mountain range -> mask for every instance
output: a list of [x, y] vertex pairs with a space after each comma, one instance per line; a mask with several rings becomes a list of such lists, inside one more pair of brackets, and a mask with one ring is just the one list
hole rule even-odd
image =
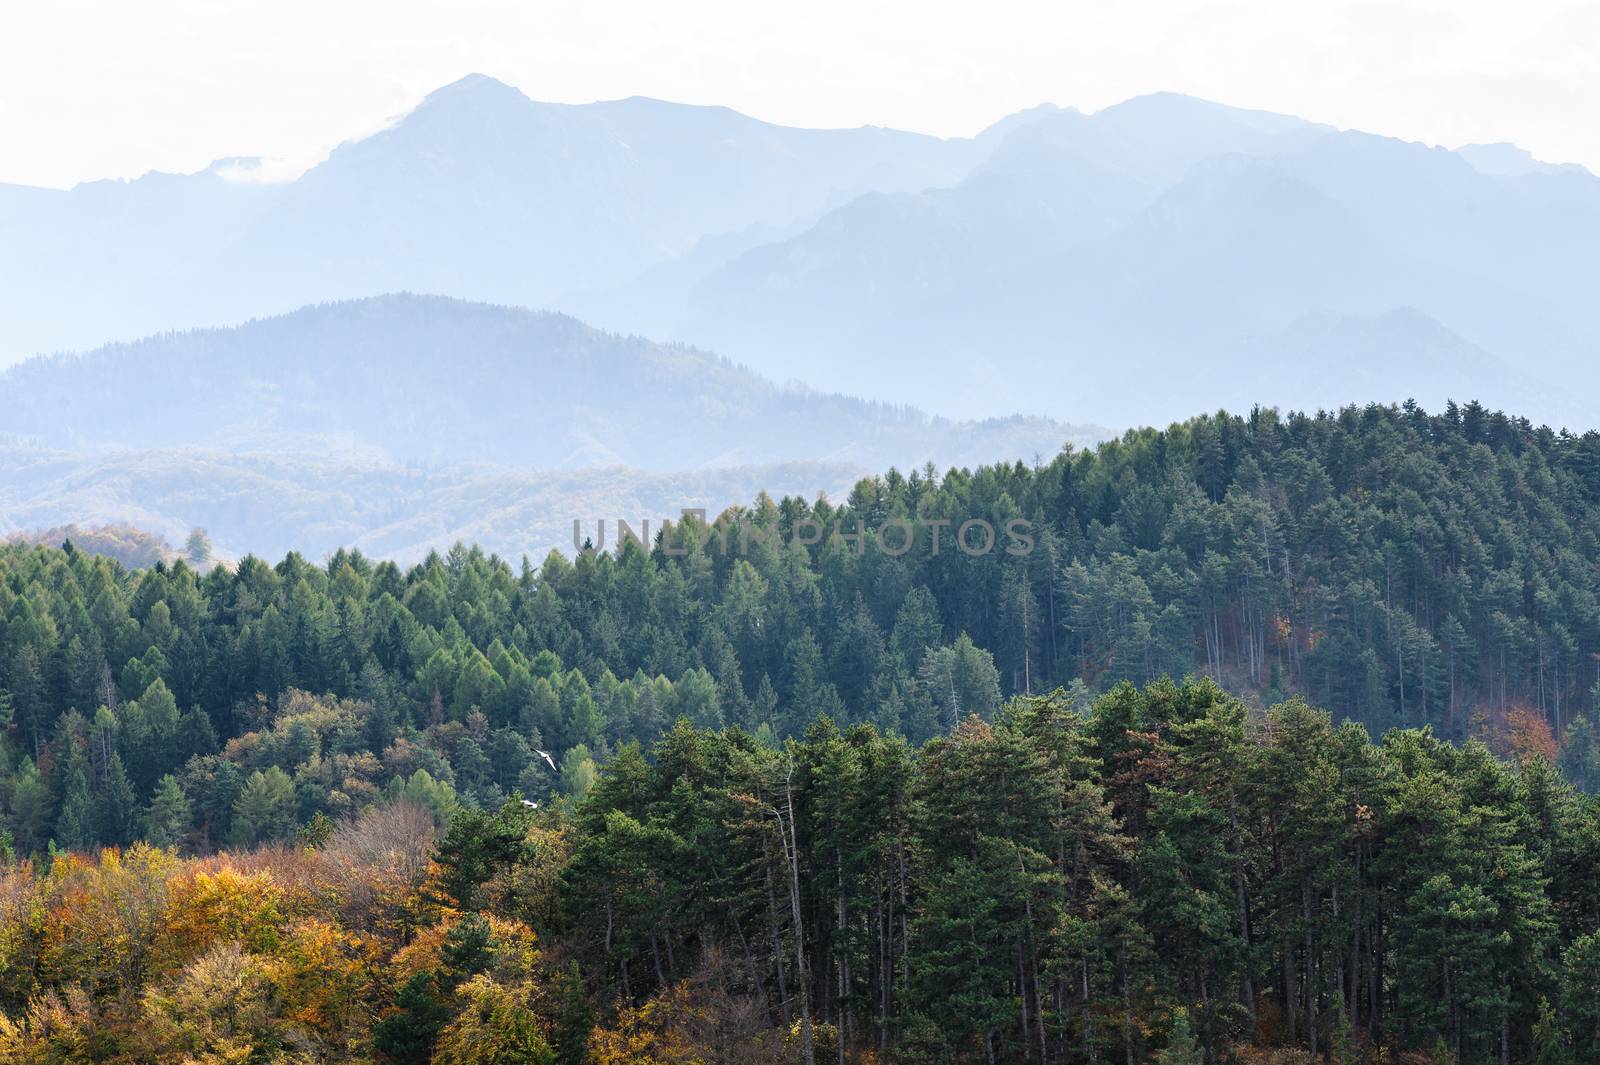
[[319, 554], [345, 544], [407, 560], [464, 537], [513, 557], [569, 544], [571, 522], [675, 518], [684, 507], [720, 511], [760, 493], [838, 496], [860, 477], [890, 468], [971, 466], [1004, 459], [1047, 460], [1067, 444], [1088, 445], [1110, 431], [1021, 417], [957, 423], [908, 408], [778, 384], [714, 354], [596, 330], [566, 316], [427, 296], [394, 295], [314, 306], [233, 328], [174, 332], [78, 354], [32, 358], [0, 373], [0, 534], [71, 523], [133, 525], [180, 542], [190, 526], [205, 526], [223, 549]]
[[313, 303], [406, 290], [563, 311], [599, 326], [712, 349], [767, 376], [968, 418], [1021, 412], [1113, 424], [1157, 423], [1225, 403], [1313, 408], [1353, 401], [1489, 397], [1558, 424], [1589, 425], [1597, 396], [1586, 372], [1600, 335], [1600, 180], [1579, 166], [1544, 164], [1511, 144], [1438, 148], [1170, 94], [1139, 97], [1092, 114], [1047, 105], [1009, 116], [974, 138], [943, 139], [883, 129], [803, 130], [768, 124], [728, 110], [637, 98], [585, 105], [544, 104], [477, 74], [436, 91], [382, 132], [342, 145], [299, 179], [271, 185], [250, 180], [251, 160], [224, 160], [200, 173], [83, 184], [69, 191], [0, 186], [0, 240], [19, 253], [0, 259], [0, 361], [177, 328], [228, 324]]
[[346, 143], [297, 180], [270, 185], [250, 180], [255, 160], [228, 158], [189, 176], [152, 173], [133, 181], [94, 181], [64, 191], [0, 185], [0, 237], [20, 253], [0, 263], [0, 282], [22, 298], [0, 308], [0, 353], [9, 357], [78, 348], [168, 329], [223, 325], [311, 303], [410, 290], [558, 310], [574, 293], [618, 285], [713, 238], [731, 249], [787, 231], [866, 191], [908, 191], [958, 181], [983, 155], [982, 141], [952, 141], [882, 129], [815, 131], [774, 126], [723, 108], [684, 106], [640, 97], [581, 106], [535, 102], [494, 79], [474, 74], [434, 92], [395, 124], [367, 138]]
[[[796, 236], [745, 252], [702, 277], [660, 335], [685, 334], [761, 366], [786, 359], [806, 360], [816, 381], [855, 392], [929, 403], [949, 378], [976, 368], [975, 385], [942, 409], [1086, 410], [1111, 423], [1158, 421], [1201, 406], [1246, 403], [1308, 408], [1414, 397], [1435, 408], [1447, 399], [1494, 395], [1554, 421], [1591, 424], [1594, 392], [1584, 372], [1600, 339], [1600, 304], [1584, 295], [1600, 283], [1600, 180], [1580, 169], [1485, 174], [1457, 153], [1174, 96], [1138, 98], [1094, 115], [1055, 111], [1014, 131], [987, 162], [953, 188], [861, 197]], [[1362, 337], [1356, 350], [1323, 349], [1330, 332]], [[1295, 355], [1314, 351], [1332, 361], [1307, 365]]]
[[775, 383], [726, 359], [694, 348], [602, 332], [564, 315], [405, 294], [318, 305], [233, 328], [174, 332], [78, 354], [38, 357], [0, 371], [0, 435], [29, 445], [75, 449], [153, 449], [192, 447], [233, 453], [306, 451], [414, 465], [476, 464], [536, 471], [610, 465], [665, 472], [807, 460], [848, 464], [864, 469], [945, 467], [1054, 454], [1064, 444], [1103, 438], [1108, 432], [1024, 416], [955, 423], [917, 410]]
[[1038, 459], [1112, 435], [1103, 425], [1159, 424], [1209, 408], [1331, 408], [1350, 403], [1484, 399], [1560, 426], [1590, 428], [1600, 391], [1589, 372], [1600, 331], [1600, 180], [1582, 167], [1544, 163], [1509, 143], [1442, 149], [1166, 93], [1137, 98], [1092, 114], [1046, 105], [1006, 117], [975, 137], [944, 139], [886, 129], [808, 130], [776, 126], [731, 111], [638, 98], [585, 105], [544, 104], [477, 74], [438, 90], [381, 132], [346, 144], [291, 182], [255, 181], [253, 160], [225, 159], [199, 173], [88, 183], [69, 190], [0, 187], [0, 285], [0, 509], [0, 534], [78, 523], [134, 525], [179, 543], [190, 526], [207, 526], [222, 550], [325, 552], [343, 544], [406, 559], [464, 537], [511, 555], [569, 545], [571, 520], [659, 517], [749, 502], [757, 494], [841, 494], [864, 473]]

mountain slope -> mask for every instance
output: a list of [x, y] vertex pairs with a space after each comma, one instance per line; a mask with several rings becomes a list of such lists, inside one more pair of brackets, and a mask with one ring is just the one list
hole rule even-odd
[[[806, 358], [815, 384], [870, 395], [894, 395], [950, 414], [993, 409], [1043, 410], [1064, 394], [1110, 421], [1161, 420], [1232, 395], [1203, 384], [1199, 392], [1164, 387], [1205, 363], [1212, 383], [1257, 370], [1253, 360], [1289, 356], [1260, 349], [1255, 341], [1317, 316], [1373, 318], [1414, 308], [1485, 357], [1439, 366], [1429, 394], [1488, 397], [1516, 363], [1542, 418], [1588, 425], [1599, 392], [1582, 372], [1600, 338], [1600, 306], [1583, 294], [1600, 284], [1600, 179], [1571, 166], [1491, 175], [1453, 152], [1167, 95], [1137, 99], [1092, 115], [1052, 112], [1018, 129], [970, 176], [952, 189], [863, 197], [783, 241], [749, 250], [705, 275], [690, 291], [679, 327], [665, 330], [734, 353], [758, 369]], [[1287, 407], [1315, 405], [1321, 398], [1288, 375], [1273, 375], [1273, 386], [1251, 400]], [[1366, 400], [1403, 401], [1415, 379], [1376, 373]], [[1411, 363], [1403, 331], [1379, 330], [1398, 344], [1386, 356], [1397, 367]]]
[[162, 335], [77, 355], [34, 358], [0, 373], [0, 534], [70, 523], [137, 525], [179, 543], [191, 526], [206, 526], [223, 549], [323, 552], [345, 544], [404, 559], [459, 538], [475, 539], [509, 556], [567, 545], [571, 520], [670, 518], [687, 506], [718, 510], [766, 491], [807, 496], [841, 493], [868, 470], [1051, 459], [1067, 442], [1082, 446], [1109, 434], [1029, 417], [958, 423], [899, 407], [780, 385], [706, 351], [602, 333], [566, 316], [430, 297], [400, 295], [313, 307], [234, 328]]
[[527, 470], [614, 464], [664, 471], [816, 459], [874, 467], [963, 464], [1052, 454], [1066, 441], [1082, 443], [1105, 434], [1035, 418], [952, 423], [909, 409], [776, 384], [706, 351], [602, 333], [566, 316], [430, 297], [399, 295], [313, 307], [229, 329], [167, 334], [82, 354], [31, 359], [0, 374], [0, 436], [72, 449], [197, 447], [225, 451], [333, 451], [397, 462], [497, 465]]
[[296, 181], [271, 186], [228, 180], [237, 160], [191, 175], [150, 174], [133, 182], [91, 182], [66, 192], [0, 185], [0, 244], [20, 252], [0, 262], [0, 283], [13, 297], [0, 306], [0, 361], [159, 330], [225, 323], [318, 301], [410, 289], [534, 306], [559, 306], [567, 293], [621, 284], [711, 235], [803, 222], [868, 190], [902, 191], [955, 182], [980, 158], [987, 145], [882, 129], [806, 130], [770, 125], [723, 108], [689, 106], [639, 98], [586, 105], [538, 103], [496, 80], [474, 74], [430, 94], [415, 110], [381, 133], [343, 145]]
[[191, 528], [203, 527], [224, 555], [300, 553], [318, 559], [341, 547], [358, 547], [370, 555], [411, 562], [460, 540], [475, 541], [507, 558], [541, 558], [552, 549], [572, 553], [572, 522], [579, 521], [586, 537], [594, 537], [601, 519], [614, 539], [619, 518], [638, 531], [646, 520], [652, 533], [687, 508], [715, 514], [764, 492], [813, 499], [819, 494], [839, 499], [866, 470], [842, 463], [786, 463], [657, 474], [613, 465], [551, 472], [452, 466], [422, 468], [355, 456], [324, 456], [308, 453], [239, 453], [189, 448], [72, 452], [0, 443], [0, 538], [68, 524], [130, 526], [181, 544]]
[[[878, 129], [815, 131], [772, 126], [727, 110], [634, 99], [579, 106], [536, 103], [497, 81], [474, 76], [435, 92], [388, 130], [346, 145], [296, 181], [271, 187], [231, 181], [237, 160], [195, 175], [88, 184], [68, 192], [0, 187], [0, 244], [21, 251], [0, 260], [0, 358], [183, 326], [236, 321], [313, 302], [406, 290], [565, 310], [603, 327], [716, 349], [770, 377], [970, 418], [1010, 412], [1088, 412], [1104, 423], [1159, 422], [1231, 401], [1234, 381], [1322, 346], [1261, 347], [1306, 323], [1421, 314], [1473, 356], [1434, 364], [1428, 396], [1511, 400], [1548, 422], [1592, 426], [1600, 394], [1590, 369], [1600, 330], [1600, 179], [1579, 167], [1542, 164], [1511, 146], [1468, 146], [1456, 152], [1165, 93], [1136, 98], [1092, 114], [1045, 106], [1010, 116], [973, 139], [948, 141]], [[1406, 329], [1355, 330], [1372, 373], [1333, 382], [1342, 398], [1400, 402], [1419, 388], [1416, 374], [1384, 372], [1427, 361]], [[1320, 405], [1327, 390], [1308, 386], [1349, 361], [1334, 350], [1330, 365], [1277, 373], [1251, 401], [1291, 408]], [[563, 451], [537, 450], [538, 461], [614, 461], [620, 455], [561, 428]], [[781, 459], [746, 447], [727, 462]]]

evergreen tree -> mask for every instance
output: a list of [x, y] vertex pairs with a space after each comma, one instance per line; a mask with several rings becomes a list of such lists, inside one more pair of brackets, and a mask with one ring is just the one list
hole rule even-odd
[[1196, 1042], [1192, 1029], [1187, 1009], [1180, 1008], [1174, 1011], [1171, 1026], [1168, 1031], [1166, 1045], [1156, 1057], [1157, 1065], [1203, 1065], [1205, 1054]]
[[135, 791], [124, 768], [120, 754], [113, 752], [110, 756], [102, 784], [96, 798], [97, 840], [122, 845], [132, 841], [138, 828], [139, 807]]
[[789, 734], [799, 734], [807, 724], [823, 716], [838, 718], [844, 714], [836, 687], [827, 678], [821, 647], [809, 628], [804, 631], [790, 652], [788, 664], [789, 686], [788, 702], [783, 713], [783, 731]]
[[395, 1000], [396, 1010], [379, 1020], [373, 1030], [373, 1047], [388, 1061], [396, 1065], [429, 1065], [440, 1032], [452, 1015], [451, 1008], [441, 999], [432, 970], [415, 973], [400, 989]]
[[1562, 958], [1560, 989], [1561, 1014], [1571, 1037], [1571, 1049], [1574, 1060], [1581, 1062], [1600, 1060], [1600, 931], [1580, 936], [1567, 948]]
[[82, 719], [74, 714], [63, 720], [56, 748], [62, 752], [56, 771], [59, 790], [54, 838], [62, 847], [70, 849], [87, 849], [94, 845], [99, 827], [93, 790], [92, 771], [87, 741], [81, 734]]
[[42, 850], [49, 837], [53, 812], [48, 787], [41, 778], [32, 759], [24, 756], [13, 778], [9, 809], [14, 835], [14, 845], [22, 854], [31, 854]]
[[508, 803], [495, 813], [470, 808], [462, 809], [452, 817], [447, 832], [438, 844], [435, 859], [441, 868], [440, 885], [448, 899], [461, 908], [468, 908], [476, 898], [479, 889], [497, 874], [512, 867], [526, 855], [528, 816], [520, 805]]
[[750, 712], [752, 722], [758, 727], [762, 725], [775, 726], [777, 719], [779, 703], [778, 697], [769, 675], [763, 673]]
[[161, 847], [175, 847], [188, 835], [193, 819], [192, 808], [188, 798], [177, 778], [167, 773], [158, 781], [153, 797], [143, 814], [144, 836], [150, 842]]
[[245, 846], [290, 838], [296, 831], [298, 806], [292, 780], [280, 767], [273, 766], [264, 771], [256, 771], [246, 779], [233, 808], [232, 835], [236, 843]]
[[581, 744], [567, 751], [561, 762], [560, 780], [562, 791], [574, 802], [582, 800], [598, 777], [598, 768], [587, 747]]
[[1554, 1011], [1547, 1000], [1540, 999], [1538, 1019], [1533, 1030], [1531, 1065], [1568, 1065], [1571, 1061], [1558, 1028]]
[[573, 962], [562, 974], [559, 987], [560, 1006], [553, 1032], [556, 1065], [585, 1065], [593, 1024], [593, 1016], [577, 963]]

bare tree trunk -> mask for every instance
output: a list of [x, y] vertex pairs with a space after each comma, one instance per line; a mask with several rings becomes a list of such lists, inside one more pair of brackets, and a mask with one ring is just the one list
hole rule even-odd
[[1125, 1065], [1134, 1065], [1134, 1058], [1131, 1025], [1131, 996], [1129, 986], [1129, 977], [1127, 965], [1127, 947], [1125, 939], [1119, 951], [1119, 971], [1122, 999], [1121, 1031], [1124, 1051]]
[[[1243, 849], [1240, 844], [1236, 796], [1230, 795], [1230, 830], [1235, 851], [1234, 872], [1236, 902], [1239, 912], [1239, 932], [1241, 940], [1248, 952], [1251, 945], [1251, 933], [1244, 867]], [[1257, 1006], [1253, 978], [1246, 964], [1242, 976], [1242, 992], [1252, 1024], [1257, 1020]]]
[[764, 863], [765, 867], [764, 871], [768, 898], [769, 932], [777, 977], [780, 1003], [784, 1027], [788, 1028], [791, 1022], [789, 997], [775, 892], [772, 880], [770, 861]]
[[847, 1005], [849, 974], [845, 932], [847, 923], [844, 874], [841, 849], [835, 846], [836, 872], [836, 935], [835, 939], [836, 959], [836, 987], [838, 1027], [837, 1048], [839, 1065], [844, 1065], [846, 1045], [848, 1041], [849, 1021]]
[[781, 815], [779, 819], [780, 833], [785, 833], [784, 844], [789, 866], [791, 913], [794, 926], [796, 970], [801, 989], [802, 1050], [805, 1065], [815, 1065], [815, 1054], [810, 1005], [810, 984], [805, 961], [803, 921], [801, 900], [792, 780], [792, 762], [785, 772], [785, 795], [788, 819], [787, 830]]
[[1302, 911], [1306, 923], [1305, 942], [1306, 959], [1305, 964], [1306, 1022], [1310, 1052], [1314, 1057], [1317, 1052], [1317, 967], [1314, 949], [1310, 882], [1308, 878], [1302, 878]]

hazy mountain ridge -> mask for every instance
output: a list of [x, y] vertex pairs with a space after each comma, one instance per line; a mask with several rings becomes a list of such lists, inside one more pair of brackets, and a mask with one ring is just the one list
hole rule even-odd
[[434, 92], [388, 129], [343, 145], [295, 181], [278, 184], [228, 180], [229, 164], [186, 175], [152, 173], [133, 181], [91, 181], [66, 192], [0, 185], [0, 240], [23, 253], [0, 267], [0, 282], [21, 298], [0, 310], [0, 360], [96, 344], [165, 329], [226, 324], [315, 302], [409, 290], [560, 309], [569, 293], [618, 285], [718, 234], [801, 223], [868, 190], [911, 190], [958, 181], [989, 150], [982, 138], [947, 140], [887, 129], [809, 130], [772, 125], [719, 107], [698, 107], [637, 98], [578, 106], [537, 102], [491, 78], [473, 74]]
[[700, 350], [603, 332], [563, 315], [422, 296], [397, 295], [314, 307], [233, 328], [168, 334], [75, 355], [34, 358], [0, 373], [0, 436], [66, 449], [197, 447], [231, 452], [336, 450], [392, 462], [471, 464], [529, 469], [575, 468], [604, 462], [660, 471], [818, 459], [872, 468], [959, 465], [1053, 454], [1067, 441], [1082, 444], [1106, 436], [1105, 429], [1070, 427], [1035, 417], [956, 423], [908, 408], [777, 384], [729, 360]]
[[[1488, 175], [1454, 152], [1176, 97], [1137, 99], [1094, 115], [1048, 114], [1011, 135], [993, 157], [954, 189], [860, 199], [783, 243], [750, 251], [710, 273], [693, 289], [679, 334], [739, 355], [756, 367], [798, 358], [822, 360], [812, 381], [862, 394], [886, 395], [886, 375], [912, 357], [928, 368], [900, 397], [926, 405], [941, 397], [939, 382], [994, 353], [1011, 375], [946, 397], [941, 410], [1042, 409], [1064, 394], [1110, 421], [1162, 420], [1194, 406], [1194, 392], [1162, 388], [1196, 362], [1208, 363], [1216, 380], [1262, 372], [1257, 338], [1322, 314], [1374, 318], [1410, 308], [1501, 367], [1488, 378], [1471, 371], [1476, 359], [1442, 374], [1417, 372], [1400, 335], [1385, 357], [1398, 372], [1326, 395], [1311, 394], [1283, 377], [1253, 400], [1282, 406], [1490, 395], [1513, 359], [1541, 417], [1582, 422], [1595, 398], [1552, 385], [1578, 372], [1600, 336], [1600, 309], [1580, 294], [1600, 281], [1600, 180], [1576, 166]], [[894, 232], [893, 269], [884, 268], [884, 232]], [[1131, 392], [1129, 379], [1148, 381], [1151, 387]]]
[[[0, 239], [23, 252], [0, 263], [0, 358], [184, 326], [229, 323], [314, 302], [408, 290], [569, 311], [596, 325], [714, 349], [770, 377], [965, 417], [1020, 411], [1124, 424], [1167, 421], [1238, 395], [1230, 382], [1264, 373], [1274, 384], [1251, 401], [1287, 407], [1475, 397], [1516, 404], [1550, 422], [1588, 426], [1597, 398], [1586, 372], [1600, 336], [1600, 180], [1579, 166], [1544, 164], [1512, 145], [1469, 145], [1456, 152], [1163, 92], [1087, 114], [1046, 105], [1004, 118], [975, 138], [945, 140], [885, 129], [797, 130], [727, 111], [637, 98], [586, 105], [541, 104], [492, 79], [474, 75], [437, 91], [384, 131], [344, 145], [297, 180], [276, 186], [230, 180], [236, 160], [193, 175], [91, 183], [66, 192], [0, 186]], [[1341, 379], [1337, 367], [1294, 375], [1264, 365], [1305, 347], [1293, 335], [1308, 321], [1382, 322], [1391, 313], [1423, 315], [1462, 349], [1456, 362], [1408, 349], [1407, 329], [1366, 329], [1364, 361], [1388, 372]], [[590, 441], [572, 461], [612, 461]], [[1284, 334], [1283, 353], [1261, 345]]]
[[1021, 417], [961, 423], [928, 416], [921, 411], [774, 383], [715, 354], [597, 331], [567, 316], [432, 297], [400, 295], [313, 307], [234, 328], [168, 334], [79, 354], [34, 358], [0, 374], [0, 534], [76, 522], [135, 525], [179, 542], [192, 526], [206, 526], [223, 549], [320, 553], [342, 545], [409, 559], [463, 537], [513, 556], [569, 544], [571, 520], [670, 518], [686, 506], [718, 511], [767, 491], [777, 494], [838, 494], [872, 471], [1051, 459], [1064, 444], [1087, 445], [1110, 431]]
[[867, 470], [846, 464], [797, 462], [674, 473], [655, 473], [615, 466], [552, 471], [413, 466], [307, 453], [233, 453], [196, 449], [78, 452], [0, 445], [0, 537], [63, 525], [67, 515], [80, 525], [127, 525], [180, 544], [191, 528], [205, 527], [224, 555], [300, 553], [317, 559], [340, 547], [358, 547], [371, 555], [411, 562], [460, 540], [476, 542], [508, 558], [541, 558], [553, 548], [571, 554], [572, 521], [582, 521], [585, 536], [593, 537], [602, 518], [612, 538], [619, 518], [638, 531], [646, 519], [652, 532], [687, 508], [703, 508], [713, 515], [733, 505], [745, 505], [759, 494], [840, 498]]

